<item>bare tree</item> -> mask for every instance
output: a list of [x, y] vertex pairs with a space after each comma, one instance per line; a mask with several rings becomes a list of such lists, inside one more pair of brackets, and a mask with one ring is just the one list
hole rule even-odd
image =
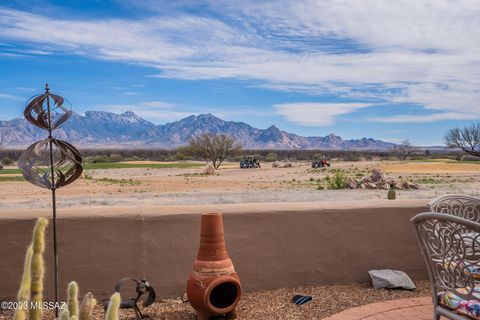
[[417, 148], [411, 144], [409, 140], [404, 140], [399, 144], [395, 146], [392, 150], [395, 156], [399, 158], [401, 161], [405, 161], [407, 159], [417, 151]]
[[448, 131], [444, 138], [446, 145], [451, 148], [458, 148], [466, 153], [476, 157], [480, 157], [480, 123], [476, 123], [468, 127], [459, 128], [455, 128]]
[[225, 134], [218, 134], [205, 133], [198, 135], [191, 139], [187, 148], [188, 152], [194, 156], [204, 159], [207, 163], [211, 162], [215, 169], [218, 169], [224, 160], [229, 156], [237, 154], [242, 150], [240, 146], [235, 144], [235, 139]]

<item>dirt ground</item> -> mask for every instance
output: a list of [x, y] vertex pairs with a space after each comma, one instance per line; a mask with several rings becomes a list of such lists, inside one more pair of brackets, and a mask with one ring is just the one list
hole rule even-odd
[[[358, 284], [302, 287], [258, 292], [244, 293], [237, 309], [237, 320], [319, 320], [353, 307], [377, 302], [397, 299], [427, 296], [431, 294], [429, 281], [416, 281], [416, 291], [374, 289], [368, 284]], [[193, 320], [197, 319], [195, 312], [188, 302], [182, 302], [181, 298], [164, 300], [144, 310], [145, 314], [149, 315], [151, 320]], [[294, 294], [311, 295], [313, 300], [299, 307], [292, 303], [291, 298]], [[136, 319], [132, 310], [121, 310], [119, 319], [126, 320]], [[12, 311], [0, 311], [0, 320], [9, 320], [13, 318]], [[94, 313], [94, 318], [98, 320], [103, 319], [103, 310], [98, 306]], [[54, 319], [54, 313], [50, 310], [45, 313], [44, 319]], [[214, 317], [218, 320], [227, 319], [223, 317]]]
[[[83, 178], [64, 188], [58, 190], [58, 207], [119, 206], [160, 205], [206, 204], [281, 202], [336, 201], [362, 199], [386, 199], [387, 190], [325, 190], [323, 183], [326, 176], [333, 176], [338, 171], [348, 177], [358, 178], [369, 174], [374, 167], [381, 170], [390, 178], [409, 181], [420, 185], [418, 190], [397, 190], [397, 199], [429, 199], [445, 193], [460, 193], [480, 196], [480, 164], [448, 161], [432, 162], [399, 162], [375, 161], [353, 162], [334, 162], [330, 168], [312, 169], [309, 162], [295, 162], [291, 168], [273, 168], [271, 163], [263, 163], [261, 169], [240, 169], [236, 163], [227, 163], [213, 175], [205, 175], [203, 166], [199, 168], [146, 168], [86, 170]], [[39, 208], [50, 206], [50, 192], [34, 186], [24, 181], [0, 181], [0, 210]]]

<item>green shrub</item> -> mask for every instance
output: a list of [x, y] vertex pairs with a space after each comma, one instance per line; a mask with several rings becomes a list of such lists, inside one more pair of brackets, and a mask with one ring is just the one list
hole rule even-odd
[[124, 157], [122, 155], [116, 154], [111, 154], [108, 159], [109, 162], [119, 162], [124, 161]]
[[14, 163], [14, 162], [11, 158], [7, 157], [6, 157], [2, 159], [1, 163], [3, 163], [3, 165], [10, 166], [8, 165], [13, 165]]
[[265, 157], [265, 161], [269, 162], [273, 162], [278, 160], [278, 157], [276, 153], [272, 152], [270, 153], [268, 153]]
[[340, 189], [344, 189], [346, 188], [346, 184], [347, 178], [341, 171], [336, 171], [333, 177], [331, 177], [327, 175], [325, 178], [326, 185], [327, 189], [332, 189], [336, 190]]

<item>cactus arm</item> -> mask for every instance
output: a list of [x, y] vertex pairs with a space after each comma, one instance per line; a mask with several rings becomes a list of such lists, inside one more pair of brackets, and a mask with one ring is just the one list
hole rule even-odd
[[119, 293], [117, 292], [111, 296], [106, 315], [106, 320], [118, 320], [119, 318], [119, 309], [121, 301], [121, 297]]
[[33, 247], [34, 246], [30, 245], [27, 250], [24, 265], [24, 271], [17, 299], [19, 303], [20, 308], [15, 310], [15, 320], [26, 320], [26, 312], [27, 308], [23, 308], [28, 304], [30, 297], [31, 268], [31, 263], [33, 252]]
[[33, 250], [31, 265], [31, 274], [30, 297], [30, 302], [35, 304], [38, 306], [29, 309], [29, 320], [42, 320], [42, 310], [41, 306], [43, 299], [44, 262], [43, 256], [45, 248], [45, 231], [48, 224], [48, 220], [44, 218], [38, 218], [34, 231], [32, 244]]

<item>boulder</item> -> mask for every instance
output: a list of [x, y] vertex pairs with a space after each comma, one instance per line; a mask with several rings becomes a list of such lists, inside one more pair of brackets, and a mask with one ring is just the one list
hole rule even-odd
[[283, 166], [284, 168], [288, 168], [293, 166], [291, 162], [286, 162]]
[[407, 274], [401, 271], [386, 269], [381, 270], [372, 270], [368, 271], [373, 285], [375, 289], [379, 289], [383, 288], [388, 289], [396, 289], [415, 290], [416, 288], [414, 284]]
[[205, 168], [204, 172], [206, 173], [204, 174], [211, 175], [215, 174], [215, 169], [213, 165], [212, 164], [208, 164]]
[[359, 186], [360, 189], [366, 189], [366, 187], [364, 183], [360, 183]]
[[375, 183], [371, 182], [367, 182], [364, 184], [367, 189], [377, 189], [377, 185]]
[[386, 182], [382, 182], [381, 184], [377, 184], [377, 185], [379, 189], [388, 190], [390, 189], [390, 184], [389, 184]]
[[371, 177], [366, 176], [362, 178], [360, 182], [361, 183], [365, 184], [368, 183], [373, 183], [373, 179], [372, 181]]
[[383, 180], [383, 174], [380, 170], [374, 169], [371, 174], [370, 179], [371, 177], [372, 182], [380, 182], [378, 181]]
[[356, 181], [352, 179], [348, 179], [350, 180], [347, 180], [346, 185], [349, 189], [356, 189], [358, 185]]
[[416, 190], [420, 187], [418, 185], [413, 183], [409, 183], [409, 188], [412, 189]]
[[280, 161], [276, 160], [278, 161], [273, 162], [272, 165], [273, 168], [277, 168], [280, 167]]

